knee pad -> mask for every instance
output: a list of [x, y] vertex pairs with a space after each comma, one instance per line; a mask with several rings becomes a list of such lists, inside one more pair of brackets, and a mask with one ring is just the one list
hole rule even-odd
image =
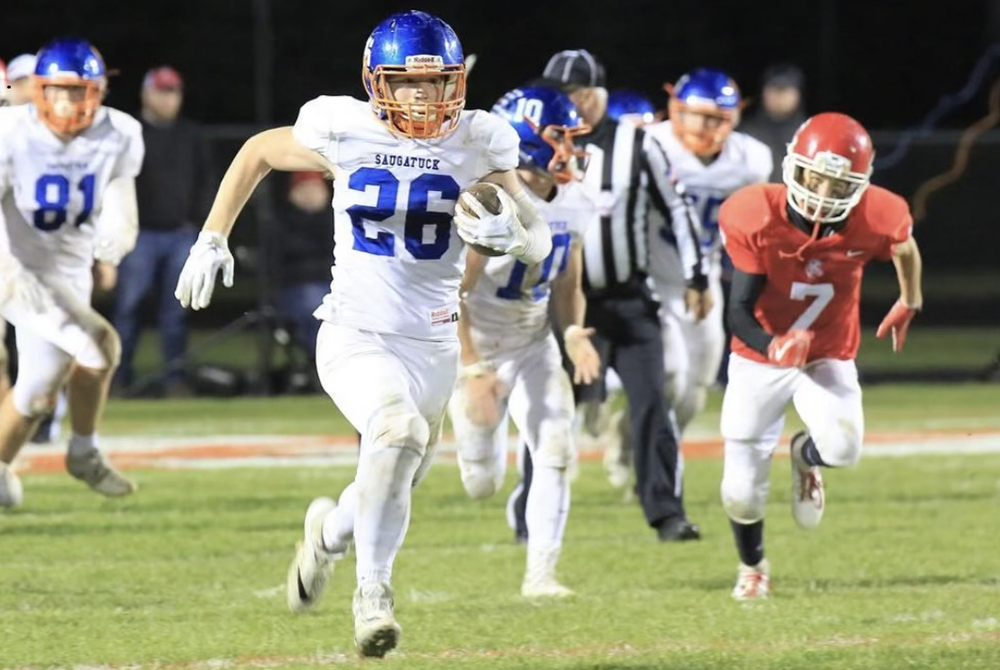
[[572, 423], [568, 418], [543, 421], [539, 427], [539, 443], [532, 457], [536, 466], [557, 468], [561, 469], [569, 467], [574, 458], [574, 444], [572, 436]]
[[88, 332], [90, 336], [86, 344], [77, 352], [75, 359], [81, 366], [92, 369], [112, 371], [118, 367], [121, 355], [121, 346], [120, 339], [116, 331], [110, 325], [104, 324]]
[[467, 494], [474, 499], [484, 499], [493, 496], [502, 486], [505, 473], [494, 460], [482, 461], [471, 461], [460, 459], [459, 463], [462, 482]]
[[861, 452], [861, 432], [853, 422], [839, 421], [835, 426], [810, 434], [824, 463], [832, 467], [849, 467], [854, 465], [858, 462]]
[[31, 379], [23, 381], [19, 378], [12, 391], [13, 395], [13, 403], [16, 410], [20, 415], [31, 419], [40, 418], [54, 413], [58, 400], [59, 383], [48, 385], [31, 383]]
[[720, 489], [723, 507], [727, 515], [731, 520], [744, 524], [754, 523], [764, 518], [767, 497], [769, 488], [767, 484], [761, 485], [748, 480], [734, 477], [724, 477]]
[[426, 452], [430, 437], [430, 429], [427, 422], [410, 403], [406, 402], [401, 396], [392, 400], [374, 412], [369, 420], [365, 436], [374, 449], [394, 447], [413, 450], [421, 459]]

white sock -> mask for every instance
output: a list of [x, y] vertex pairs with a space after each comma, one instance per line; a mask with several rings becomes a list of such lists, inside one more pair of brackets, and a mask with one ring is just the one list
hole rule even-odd
[[356, 572], [359, 585], [390, 582], [394, 559], [403, 541], [409, 524], [413, 480], [422, 458], [416, 450], [397, 446], [385, 448], [376, 448], [360, 457], [368, 460], [358, 468], [357, 491], [357, 502], [354, 534], [357, 560]]
[[534, 470], [526, 506], [526, 521], [528, 532], [529, 558], [531, 553], [531, 547], [557, 547], [561, 545], [570, 506], [570, 490], [568, 474], [566, 468], [556, 468], [548, 466], [541, 466], [536, 464]]
[[97, 443], [96, 434], [92, 434], [88, 436], [83, 436], [73, 433], [68, 446], [69, 454], [76, 456], [84, 456], [97, 449]]
[[322, 537], [324, 546], [333, 554], [344, 554], [349, 548], [354, 538], [355, 519], [357, 508], [357, 484], [353, 481], [342, 493], [338, 501], [337, 508], [325, 518], [322, 529]]

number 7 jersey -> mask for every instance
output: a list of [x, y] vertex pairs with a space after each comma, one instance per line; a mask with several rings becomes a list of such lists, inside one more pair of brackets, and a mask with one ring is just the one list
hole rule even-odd
[[[905, 200], [885, 189], [870, 185], [838, 232], [819, 239], [806, 246], [798, 258], [796, 253], [810, 236], [792, 224], [787, 213], [786, 186], [774, 184], [747, 186], [736, 192], [721, 205], [719, 221], [724, 245], [736, 268], [748, 274], [766, 275], [766, 281], [755, 306], [755, 316], [767, 332], [778, 336], [794, 329], [813, 331], [815, 336], [810, 347], [808, 362], [824, 358], [847, 360], [855, 358], [859, 344], [859, 298], [864, 265], [872, 259], [890, 260], [896, 245], [909, 239], [912, 228], [912, 218]], [[746, 358], [767, 363], [766, 358], [734, 336], [731, 350]]]
[[292, 134], [304, 146], [323, 154], [336, 168], [333, 197], [335, 254], [331, 291], [315, 314], [320, 319], [357, 329], [434, 340], [455, 339], [458, 316], [458, 291], [464, 267], [464, 246], [452, 223], [456, 200], [461, 190], [490, 173], [514, 169], [518, 161], [518, 135], [506, 122], [483, 111], [464, 111], [456, 130], [443, 138], [418, 140], [393, 135], [373, 114], [370, 104], [353, 98], [322, 96], [303, 105]]
[[9, 249], [27, 269], [40, 274], [54, 273], [74, 279], [89, 277], [93, 263], [94, 220], [99, 218], [105, 189], [112, 180], [121, 177], [134, 178], [141, 169], [144, 153], [141, 124], [130, 116], [113, 108], [100, 107], [91, 126], [66, 143], [59, 139], [38, 119], [34, 104], [0, 109], [0, 205]]

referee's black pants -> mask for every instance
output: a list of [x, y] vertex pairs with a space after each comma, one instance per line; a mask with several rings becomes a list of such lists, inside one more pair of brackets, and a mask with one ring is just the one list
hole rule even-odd
[[[638, 497], [649, 525], [655, 527], [668, 519], [677, 517], [686, 518], [683, 503], [677, 427], [665, 391], [664, 355], [660, 321], [658, 315], [659, 304], [645, 291], [626, 297], [588, 297], [585, 325], [595, 328], [596, 333], [592, 340], [601, 357], [603, 372], [609, 367], [613, 368], [621, 379], [628, 402]], [[602, 373], [601, 382], [578, 388], [577, 403], [605, 400]]]

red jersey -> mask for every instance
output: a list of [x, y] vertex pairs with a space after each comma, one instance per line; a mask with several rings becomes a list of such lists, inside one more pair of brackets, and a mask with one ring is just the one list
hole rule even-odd
[[[737, 269], [750, 274], [766, 275], [766, 281], [755, 307], [755, 316], [767, 332], [778, 336], [794, 329], [811, 330], [815, 335], [809, 351], [809, 361], [825, 358], [849, 360], [856, 356], [860, 338], [859, 299], [864, 264], [873, 259], [890, 260], [896, 245], [909, 239], [912, 228], [912, 218], [906, 200], [887, 190], [871, 184], [838, 232], [814, 241], [802, 251], [802, 260], [793, 255], [811, 237], [789, 221], [786, 206], [787, 187], [781, 183], [746, 186], [725, 200], [719, 212], [719, 223], [725, 247]], [[752, 360], [767, 362], [767, 358], [734, 336], [731, 345], [733, 351]]]

